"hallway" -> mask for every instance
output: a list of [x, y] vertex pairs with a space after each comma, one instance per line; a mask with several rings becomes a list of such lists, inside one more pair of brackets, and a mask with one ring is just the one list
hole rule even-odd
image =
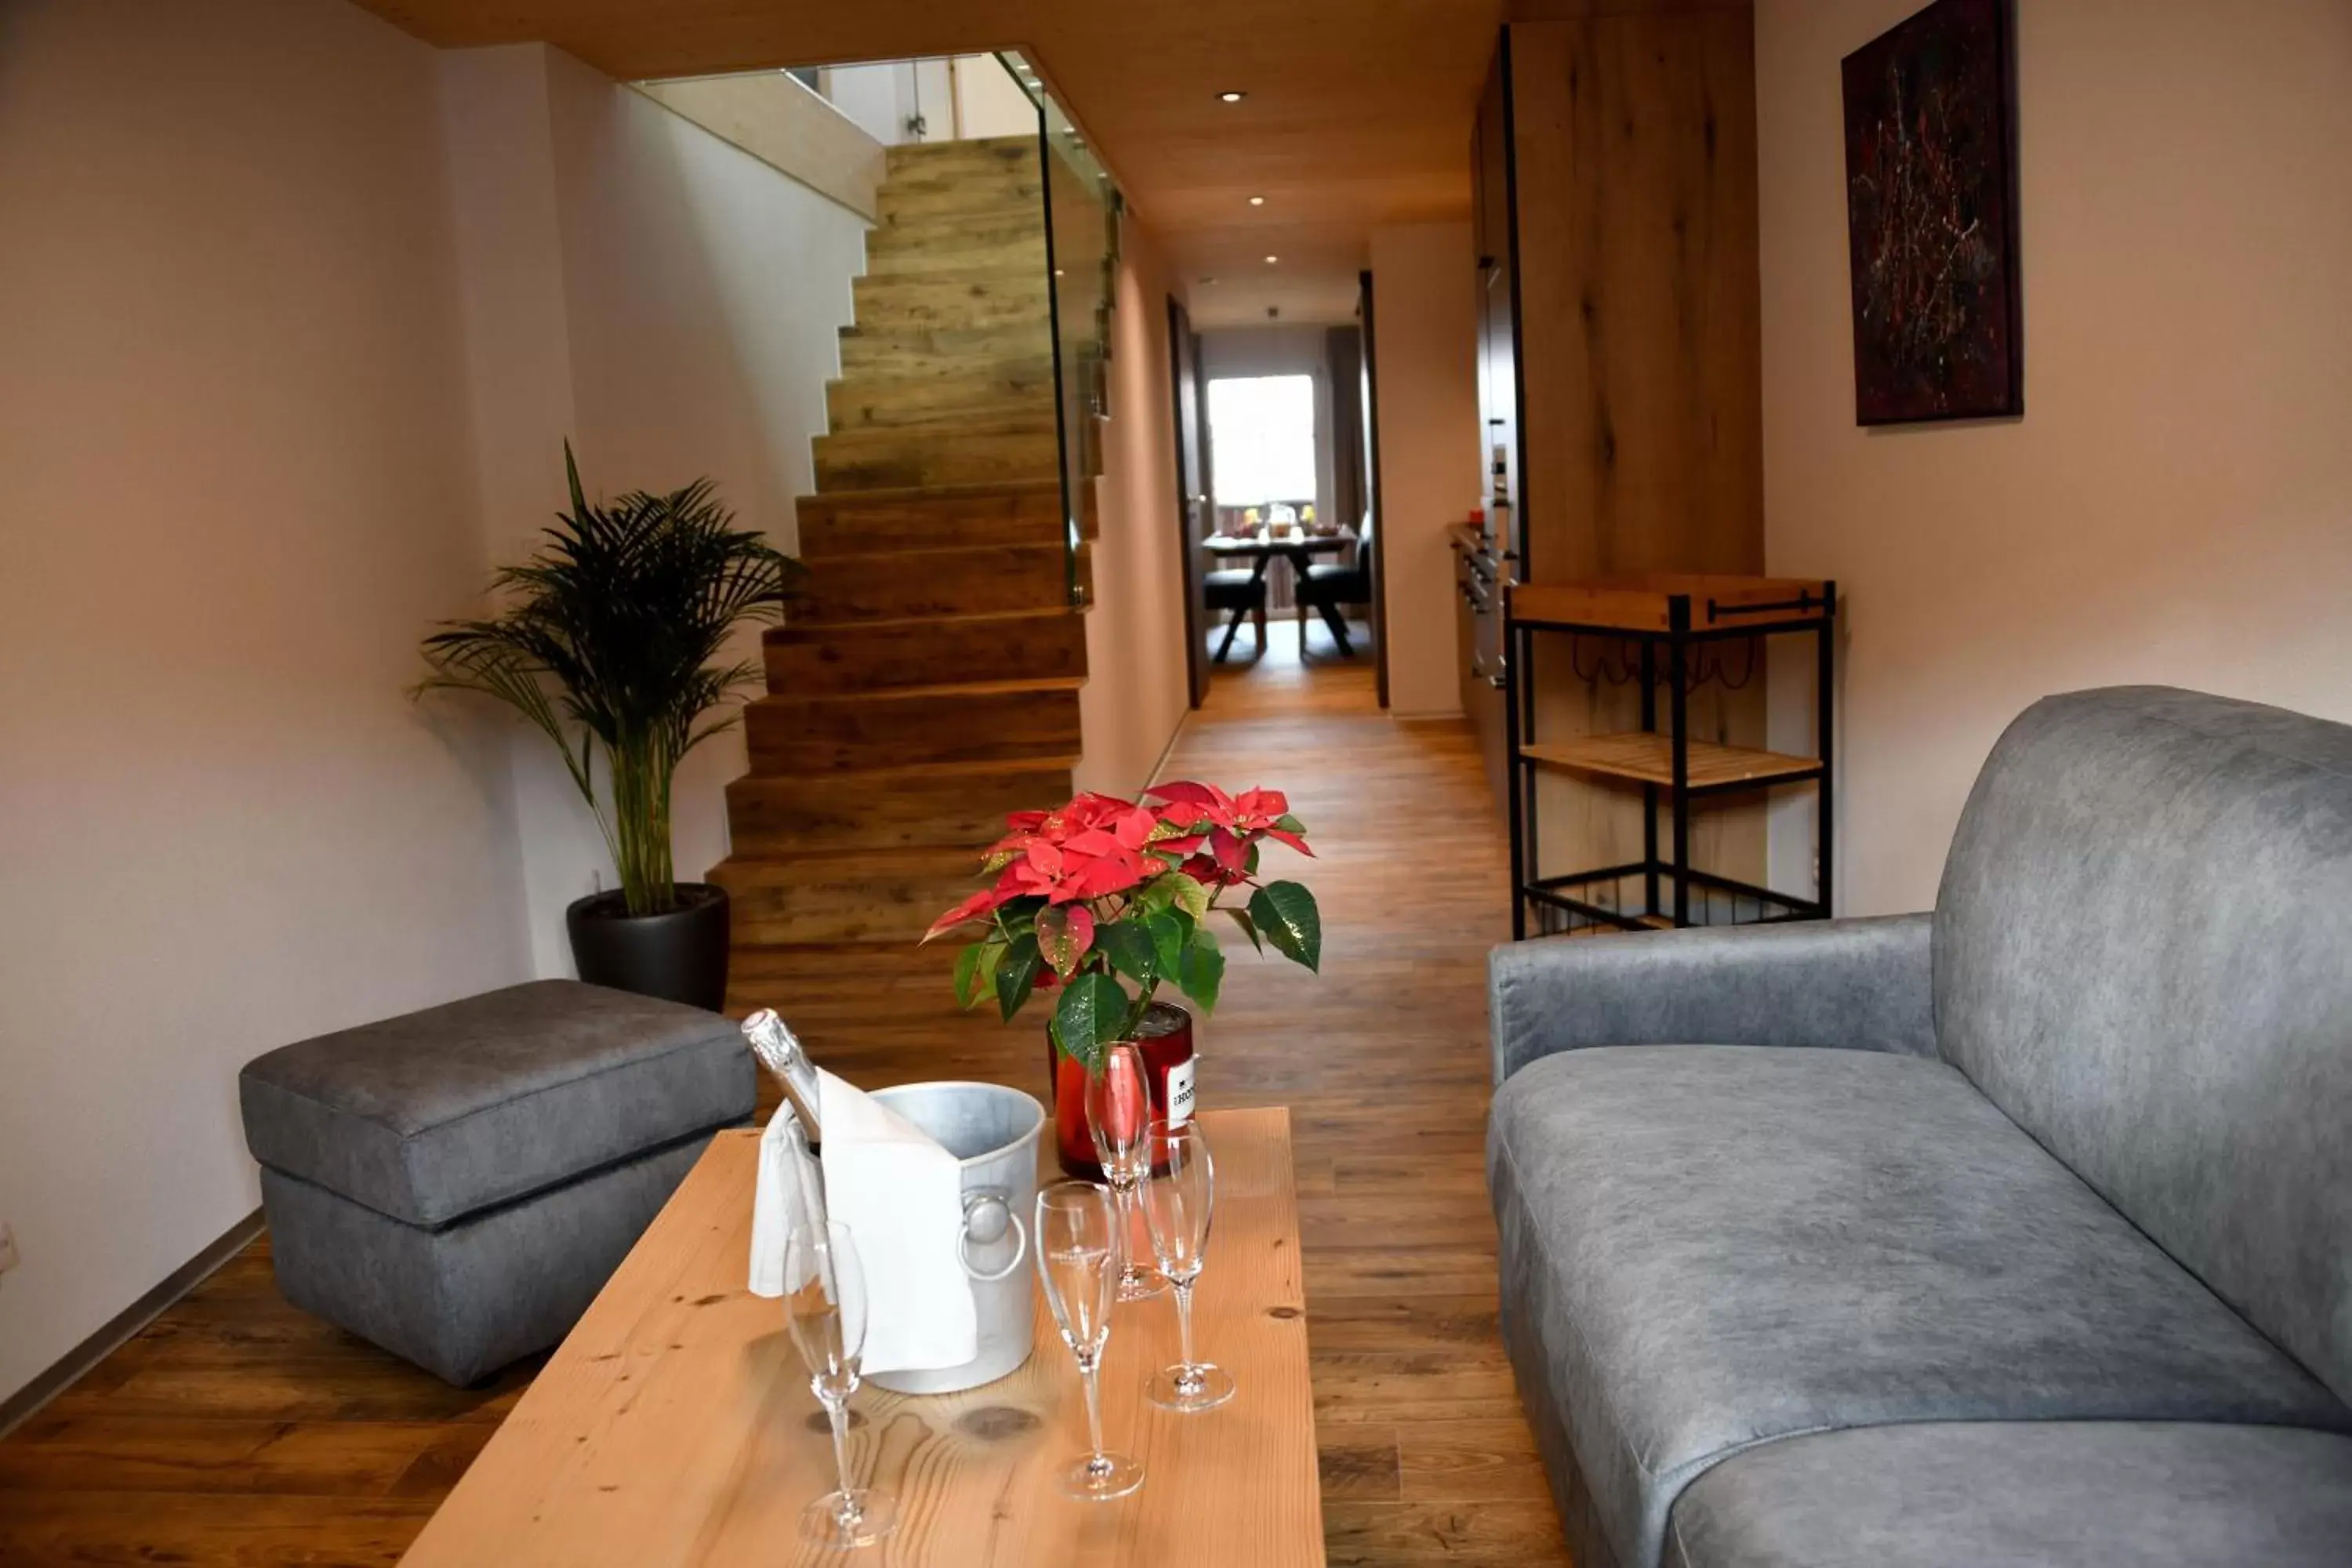
[[[1494, 1245], [1480, 1153], [1486, 1100], [1484, 954], [1504, 934], [1505, 846], [1467, 731], [1454, 721], [1397, 723], [1374, 706], [1370, 660], [1300, 662], [1281, 627], [1266, 659], [1225, 667], [1170, 756], [1166, 775], [1285, 789], [1320, 853], [1299, 875], [1317, 889], [1327, 926], [1320, 977], [1234, 950], [1220, 1010], [1202, 1030], [1200, 1090], [1205, 1108], [1286, 1102], [1293, 1112], [1328, 1557], [1332, 1564], [1564, 1563], [1560, 1532], [1496, 1331]], [[277, 1295], [261, 1240], [0, 1446], [0, 1563], [171, 1559], [190, 1564], [393, 1563], [528, 1384], [528, 1365], [483, 1391], [457, 1391], [287, 1306]], [[924, 1078], [987, 1077], [1036, 1089], [1044, 1083], [1042, 1022], [955, 1011], [944, 949], [866, 948], [786, 958], [737, 979], [736, 1006], [778, 1005], [827, 1066], [869, 1087]]]
[[1317, 889], [1325, 918], [1324, 972], [1311, 979], [1280, 964], [1236, 961], [1203, 1042], [1203, 1104], [1287, 1103], [1293, 1111], [1327, 1540], [1332, 1564], [1506, 1563], [1531, 1568], [1567, 1562], [1555, 1512], [1497, 1335], [1493, 1229], [1482, 1168], [1487, 1077], [1484, 958], [1507, 936], [1507, 846], [1469, 731], [1460, 721], [1396, 722], [1374, 704], [1371, 660], [1300, 662], [1281, 625], [1264, 661], [1223, 667], [1169, 761], [1167, 774], [1285, 789], [1319, 855], [1301, 875]]

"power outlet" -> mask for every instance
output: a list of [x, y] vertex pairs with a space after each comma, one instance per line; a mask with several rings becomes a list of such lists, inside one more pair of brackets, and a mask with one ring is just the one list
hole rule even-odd
[[18, 1267], [21, 1260], [13, 1234], [13, 1228], [0, 1224], [0, 1276]]

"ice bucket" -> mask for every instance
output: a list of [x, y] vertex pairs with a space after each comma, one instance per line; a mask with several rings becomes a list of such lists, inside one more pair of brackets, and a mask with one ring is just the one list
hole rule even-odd
[[1019, 1368], [1031, 1354], [1034, 1317], [1026, 1225], [1037, 1191], [1037, 1144], [1047, 1116], [1037, 1099], [1016, 1089], [990, 1083], [947, 1081], [916, 1084], [877, 1090], [870, 1096], [935, 1139], [961, 1162], [964, 1222], [959, 1244], [961, 1265], [971, 1284], [978, 1321], [978, 1354], [971, 1361], [956, 1367], [873, 1373], [866, 1381], [899, 1394], [930, 1394], [958, 1392], [995, 1381]]

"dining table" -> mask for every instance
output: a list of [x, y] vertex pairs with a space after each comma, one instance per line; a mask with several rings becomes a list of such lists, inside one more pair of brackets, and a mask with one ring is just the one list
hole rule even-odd
[[[1202, 540], [1202, 547], [1214, 558], [1250, 561], [1254, 581], [1263, 582], [1275, 558], [1288, 559], [1298, 577], [1303, 579], [1308, 565], [1316, 555], [1334, 553], [1357, 544], [1359, 537], [1353, 530], [1343, 527], [1322, 532], [1297, 526], [1280, 534], [1262, 525], [1256, 531], [1239, 534], [1213, 534]], [[1231, 647], [1235, 622], [1213, 658], [1222, 663]], [[1343, 625], [1333, 627], [1342, 651], [1349, 651]]]

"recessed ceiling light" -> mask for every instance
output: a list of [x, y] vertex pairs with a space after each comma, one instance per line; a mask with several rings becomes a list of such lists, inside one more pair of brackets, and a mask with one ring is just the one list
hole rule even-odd
[[1265, 258], [1266, 265], [1273, 265], [1277, 264], [1279, 259], [1278, 256], [1269, 254]]
[[1217, 277], [1212, 275], [1201, 277], [1198, 281], [1204, 286], [1216, 284], [1218, 280]]
[[1253, 195], [1248, 198], [1248, 205], [1256, 207], [1265, 205], [1265, 197], [1262, 195]]
[[1218, 96], [1221, 101], [1229, 104], [1238, 103], [1246, 97], [1246, 92], [1237, 89], [1229, 89], [1219, 92]]

